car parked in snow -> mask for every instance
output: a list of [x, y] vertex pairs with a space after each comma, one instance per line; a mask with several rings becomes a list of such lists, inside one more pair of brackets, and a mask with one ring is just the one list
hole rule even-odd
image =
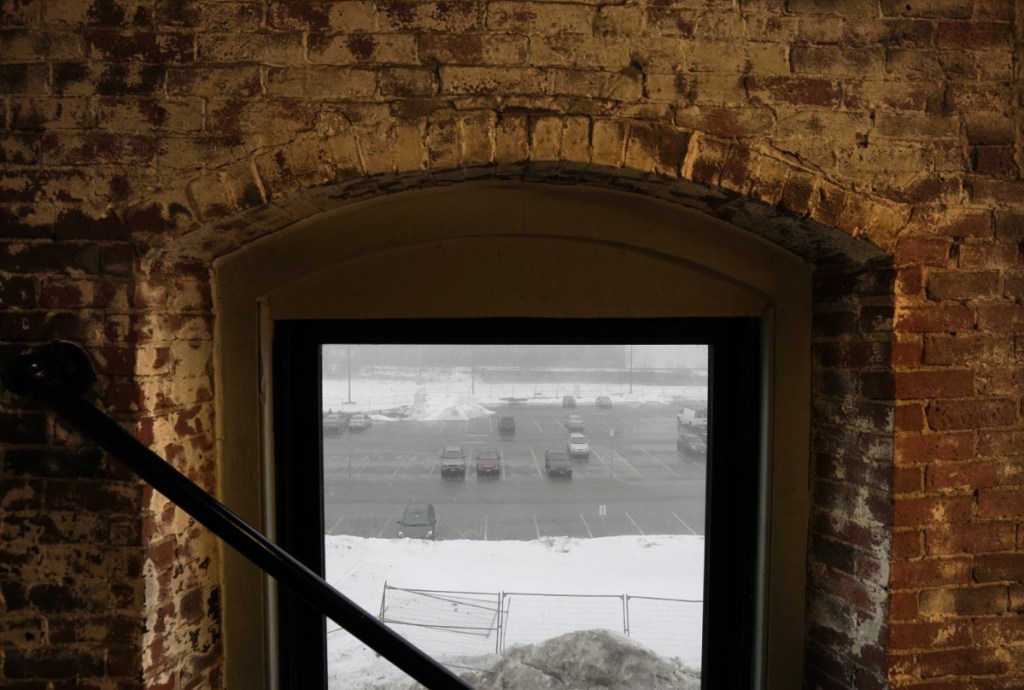
[[563, 408], [576, 408], [576, 401], [573, 395], [566, 395], [562, 397], [562, 401], [561, 403]]
[[568, 439], [567, 449], [571, 457], [585, 457], [589, 458], [590, 452], [589, 442], [583, 434], [577, 433], [571, 433]]
[[571, 415], [565, 419], [565, 427], [570, 431], [577, 431], [581, 432], [584, 431], [585, 427], [584, 421], [582, 417], [578, 415]]
[[597, 396], [595, 403], [598, 408], [612, 408], [612, 403], [611, 398], [607, 396]]

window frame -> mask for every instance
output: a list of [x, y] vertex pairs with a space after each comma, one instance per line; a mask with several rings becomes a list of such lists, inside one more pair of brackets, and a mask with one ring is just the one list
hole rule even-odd
[[[759, 584], [764, 576], [759, 536], [765, 531], [761, 493], [766, 471], [761, 452], [764, 435], [762, 320], [755, 317], [582, 318], [509, 318], [279, 320], [274, 324], [273, 345], [275, 528], [278, 543], [316, 572], [324, 573], [323, 462], [321, 427], [321, 346], [327, 344], [454, 344], [448, 333], [459, 333], [458, 344], [703, 344], [709, 345], [709, 391], [708, 468], [706, 477], [705, 576], [702, 687], [759, 687]], [[277, 654], [281, 687], [327, 688], [325, 619], [299, 598], [283, 590], [278, 595]], [[738, 458], [728, 466], [720, 458]]]

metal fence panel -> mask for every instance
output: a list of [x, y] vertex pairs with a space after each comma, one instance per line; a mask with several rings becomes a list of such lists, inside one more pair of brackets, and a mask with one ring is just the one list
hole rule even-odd
[[627, 596], [627, 603], [629, 627], [628, 634], [634, 640], [664, 657], [677, 658], [685, 665], [692, 668], [701, 668], [703, 613], [703, 602], [643, 597]]
[[455, 655], [476, 655], [494, 653], [497, 648], [498, 618], [498, 595], [494, 593], [452, 592], [402, 589], [386, 585], [381, 617], [383, 622], [422, 650], [438, 658]]
[[503, 626], [501, 646], [503, 650], [515, 644], [530, 644], [540, 642], [570, 632], [593, 629], [605, 629], [621, 633], [624, 629], [623, 597], [610, 595], [585, 596], [581, 595], [507, 594], [503, 598]]

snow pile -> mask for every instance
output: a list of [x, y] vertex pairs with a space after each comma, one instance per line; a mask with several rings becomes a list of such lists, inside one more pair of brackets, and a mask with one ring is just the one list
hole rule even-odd
[[563, 690], [567, 688], [600, 688], [604, 690], [700, 690], [700, 673], [681, 665], [678, 661], [665, 659], [622, 635], [605, 630], [589, 630], [565, 634], [537, 644], [514, 647], [490, 669], [481, 673], [465, 673], [462, 677], [477, 690]]
[[481, 405], [473, 398], [467, 395], [455, 396], [441, 396], [428, 394], [424, 389], [418, 389], [415, 395], [413, 404], [401, 407], [383, 414], [373, 414], [373, 418], [379, 420], [392, 420], [397, 418], [420, 421], [463, 421], [496, 414], [493, 411]]

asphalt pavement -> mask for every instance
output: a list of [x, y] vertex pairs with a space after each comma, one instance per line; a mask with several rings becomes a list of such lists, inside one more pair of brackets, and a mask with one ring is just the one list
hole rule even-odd
[[[704, 534], [706, 458], [677, 450], [678, 431], [673, 407], [662, 403], [622, 404], [603, 409], [582, 401], [574, 410], [555, 405], [491, 405], [494, 415], [461, 421], [376, 421], [365, 431], [324, 433], [325, 533], [388, 538], [398, 538], [398, 520], [406, 503], [432, 502], [438, 514], [437, 539], [529, 540], [550, 536], [591, 537], [625, 535]], [[569, 414], [582, 415], [591, 449], [590, 459], [573, 459], [573, 478], [548, 477], [544, 469], [545, 449], [565, 449], [569, 432], [563, 423]], [[440, 449], [451, 442], [462, 445], [468, 457], [468, 472], [464, 480], [440, 477]], [[503, 456], [500, 477], [476, 477], [472, 456], [479, 447], [496, 447]], [[503, 437], [497, 433], [497, 416], [515, 416], [515, 436]], [[695, 438], [695, 432], [685, 427], [681, 433]]]

